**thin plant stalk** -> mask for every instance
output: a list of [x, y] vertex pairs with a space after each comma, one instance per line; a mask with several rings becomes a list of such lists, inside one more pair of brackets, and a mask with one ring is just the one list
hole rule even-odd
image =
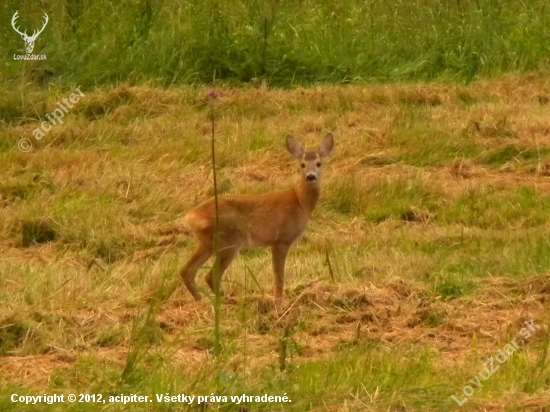
[[211, 131], [211, 157], [213, 176], [215, 215], [215, 229], [214, 246], [215, 260], [213, 268], [213, 276], [214, 292], [215, 296], [214, 301], [214, 354], [216, 357], [220, 355], [221, 347], [220, 322], [220, 311], [221, 307], [220, 290], [220, 282], [219, 259], [220, 254], [219, 231], [219, 213], [218, 194], [215, 149], [215, 114], [214, 105], [215, 101], [218, 96], [218, 93], [214, 91], [210, 91], [209, 94], [210, 103]]

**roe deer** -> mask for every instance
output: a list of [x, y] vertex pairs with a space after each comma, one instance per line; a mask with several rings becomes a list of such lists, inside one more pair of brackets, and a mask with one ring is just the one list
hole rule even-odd
[[[329, 132], [322, 142], [318, 152], [305, 152], [300, 143], [290, 135], [286, 140], [287, 150], [301, 162], [301, 182], [291, 189], [256, 195], [218, 195], [219, 261], [215, 263], [219, 271], [219, 280], [241, 248], [271, 247], [273, 268], [275, 279], [275, 309], [280, 314], [282, 307], [283, 291], [285, 276], [285, 263], [289, 248], [302, 237], [306, 230], [311, 215], [319, 199], [323, 162], [332, 151], [334, 144], [333, 136]], [[195, 281], [197, 271], [215, 251], [215, 235], [216, 229], [215, 200], [212, 198], [188, 212], [184, 217], [185, 221], [199, 241], [198, 248], [180, 272], [185, 285], [197, 302], [201, 297]], [[206, 279], [208, 286], [214, 291], [214, 273], [211, 269]]]

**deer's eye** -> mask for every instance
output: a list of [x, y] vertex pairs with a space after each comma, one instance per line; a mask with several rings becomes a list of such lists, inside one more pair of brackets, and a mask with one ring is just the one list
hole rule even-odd
[[317, 162], [316, 165], [317, 167], [321, 167], [321, 162]]
[[305, 163], [302, 163], [301, 166], [303, 168], [305, 168], [306, 164], [305, 166]]

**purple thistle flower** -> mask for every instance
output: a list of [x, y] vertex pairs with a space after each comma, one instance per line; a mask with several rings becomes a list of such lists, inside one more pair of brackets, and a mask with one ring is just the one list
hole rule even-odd
[[221, 94], [219, 91], [212, 89], [207, 92], [209, 99], [214, 100], [215, 100], [222, 95]]

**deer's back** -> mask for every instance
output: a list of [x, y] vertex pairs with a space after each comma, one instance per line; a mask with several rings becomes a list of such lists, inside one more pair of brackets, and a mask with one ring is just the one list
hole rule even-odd
[[[248, 247], [270, 246], [280, 243], [292, 244], [302, 236], [306, 229], [309, 218], [300, 205], [294, 189], [274, 192], [258, 195], [218, 195], [220, 238], [223, 243], [239, 243], [243, 246]], [[212, 198], [188, 212], [185, 218], [191, 229], [200, 237], [213, 239], [215, 229], [215, 202]]]

